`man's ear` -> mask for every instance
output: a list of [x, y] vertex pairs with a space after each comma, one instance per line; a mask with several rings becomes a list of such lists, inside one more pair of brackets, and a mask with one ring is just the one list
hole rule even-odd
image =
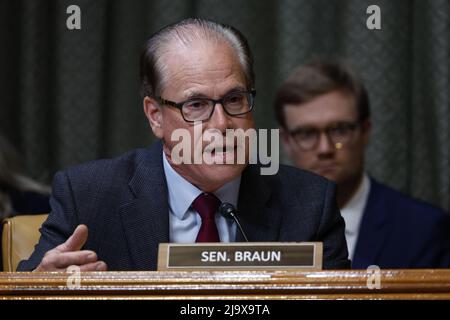
[[163, 118], [161, 106], [157, 102], [155, 99], [146, 96], [143, 101], [143, 106], [144, 112], [149, 122], [151, 128], [154, 134], [157, 138], [162, 139], [163, 135]]
[[366, 119], [368, 120], [364, 120], [361, 125], [362, 133], [365, 146], [366, 145], [368, 145], [370, 138], [372, 130], [372, 124], [370, 119]]

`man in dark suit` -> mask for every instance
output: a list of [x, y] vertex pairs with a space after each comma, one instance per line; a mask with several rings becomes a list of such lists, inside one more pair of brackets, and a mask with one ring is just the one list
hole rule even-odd
[[312, 63], [296, 69], [279, 89], [275, 103], [276, 116], [281, 126], [281, 135], [285, 149], [296, 166], [319, 174], [337, 183], [337, 201], [346, 224], [346, 237], [353, 268], [366, 268], [370, 265], [377, 265], [382, 268], [427, 268], [450, 267], [450, 215], [440, 209], [412, 198], [379, 183], [364, 171], [364, 152], [369, 140], [371, 128], [369, 103], [367, 93], [363, 85], [350, 71], [339, 65], [327, 63]]
[[[243, 237], [236, 229], [235, 223], [218, 214], [218, 203], [227, 202], [237, 206], [244, 229], [250, 241], [324, 241], [324, 268], [347, 268], [349, 264], [344, 232], [344, 223], [335, 202], [335, 185], [323, 178], [291, 167], [282, 166], [276, 175], [261, 175], [261, 166], [249, 163], [249, 143], [232, 140], [219, 143], [213, 138], [213, 147], [195, 133], [215, 134], [218, 140], [234, 129], [253, 130], [254, 78], [251, 53], [244, 37], [234, 28], [208, 21], [189, 19], [163, 29], [150, 38], [142, 55], [141, 70], [144, 111], [154, 134], [161, 140], [150, 149], [134, 150], [116, 159], [97, 161], [69, 169], [56, 175], [51, 200], [52, 211], [42, 228], [40, 241], [30, 259], [19, 264], [19, 270], [65, 270], [68, 266], [77, 265], [83, 270], [155, 270], [159, 243], [170, 242], [243, 241]], [[201, 158], [208, 153], [213, 162], [195, 161], [199, 153]], [[244, 152], [244, 162], [238, 161], [239, 152]]]

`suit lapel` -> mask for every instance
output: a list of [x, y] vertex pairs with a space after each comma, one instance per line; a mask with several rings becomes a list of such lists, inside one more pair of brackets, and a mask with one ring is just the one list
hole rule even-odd
[[387, 213], [385, 200], [382, 194], [382, 190], [378, 183], [373, 179], [371, 179], [371, 187], [368, 199], [362, 220], [355, 249], [354, 258], [352, 262], [352, 268], [365, 268], [370, 265], [377, 264], [378, 258], [381, 253], [387, 236], [389, 232], [387, 221]]
[[120, 213], [124, 232], [126, 236], [128, 247], [134, 270], [145, 270], [156, 269], [158, 247], [159, 243], [169, 242], [169, 216], [167, 196], [167, 190], [162, 161], [162, 150], [161, 143], [157, 143], [138, 164], [134, 174], [129, 184], [130, 191], [132, 194], [132, 199], [120, 207]]
[[[138, 164], [129, 185], [131, 197], [119, 208], [124, 233], [132, 262], [132, 268], [136, 270], [156, 270], [158, 247], [159, 243], [169, 243], [169, 214], [167, 188], [162, 161], [162, 143], [157, 143]], [[256, 165], [249, 165], [243, 172], [239, 191], [238, 210], [242, 226], [250, 241], [277, 241], [281, 214], [274, 208], [270, 208], [271, 186], [269, 182], [272, 177], [262, 177], [259, 172], [260, 168]], [[238, 231], [235, 241], [245, 241]]]
[[[249, 240], [253, 242], [260, 241], [276, 241], [278, 238], [278, 233], [281, 214], [274, 209], [269, 207], [271, 192], [271, 186], [269, 182], [272, 177], [260, 176], [260, 167], [256, 165], [248, 165], [242, 175], [241, 184], [239, 192], [238, 207], [239, 215], [243, 229]], [[239, 231], [235, 240], [239, 242], [245, 241]]]

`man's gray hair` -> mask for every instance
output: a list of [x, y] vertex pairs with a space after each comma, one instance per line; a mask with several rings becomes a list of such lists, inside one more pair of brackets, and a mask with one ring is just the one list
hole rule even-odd
[[141, 58], [140, 66], [141, 82], [141, 92], [143, 96], [155, 97], [160, 94], [164, 84], [166, 71], [166, 66], [163, 59], [171, 50], [170, 45], [175, 40], [186, 45], [198, 40], [219, 41], [224, 41], [230, 45], [236, 53], [246, 79], [246, 84], [248, 89], [254, 88], [255, 78], [253, 68], [253, 59], [251, 51], [247, 41], [240, 31], [230, 26], [202, 19], [187, 19], [165, 27], [154, 34], [146, 43]]

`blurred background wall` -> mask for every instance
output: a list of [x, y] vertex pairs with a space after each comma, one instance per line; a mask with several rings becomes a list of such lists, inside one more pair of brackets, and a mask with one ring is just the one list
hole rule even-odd
[[[138, 64], [140, 51], [144, 42], [153, 32], [170, 23], [192, 16], [219, 21], [235, 26], [247, 36], [255, 56], [257, 81], [256, 120], [259, 128], [276, 128], [272, 107], [276, 88], [295, 66], [320, 58], [342, 61], [352, 66], [365, 82], [371, 99], [374, 132], [367, 156], [368, 170], [378, 179], [409, 194], [436, 204], [448, 210], [450, 206], [450, 0], [394, 1], [362, 0], [160, 0], [0, 0], [0, 131], [19, 148], [25, 168], [32, 177], [49, 183], [54, 173], [67, 166], [99, 158], [116, 156], [131, 148], [148, 146], [154, 139], [146, 123], [139, 94]], [[381, 30], [367, 30], [367, 7], [373, 3], [381, 8]], [[81, 7], [81, 30], [67, 30], [67, 7], [73, 4]]]

